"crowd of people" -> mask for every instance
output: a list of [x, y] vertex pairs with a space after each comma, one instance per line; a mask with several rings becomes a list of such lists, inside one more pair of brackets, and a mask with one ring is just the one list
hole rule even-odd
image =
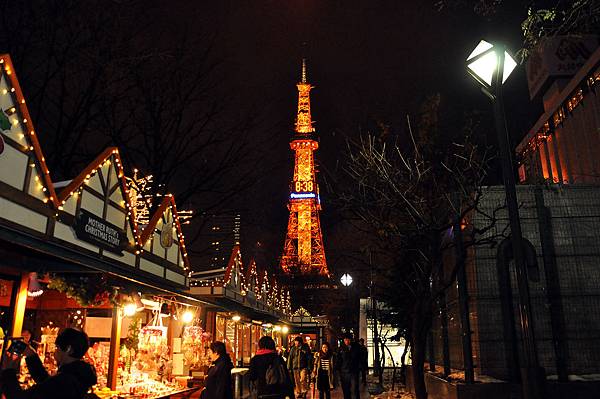
[[[367, 360], [367, 349], [362, 338], [359, 342], [354, 341], [351, 334], [345, 334], [337, 351], [333, 350], [328, 342], [324, 342], [318, 350], [313, 351], [302, 336], [295, 337], [293, 344], [287, 351], [281, 348], [277, 349], [274, 340], [268, 336], [262, 337], [258, 343], [258, 350], [250, 362], [249, 377], [251, 384], [251, 397], [258, 399], [306, 399], [312, 387], [314, 398], [318, 390], [319, 399], [331, 399], [331, 391], [340, 383], [344, 399], [360, 399], [360, 383], [366, 384]], [[231, 376], [232, 362], [226, 352], [224, 344], [220, 342], [214, 342], [210, 347], [210, 355], [214, 365], [209, 370], [205, 388], [202, 394], [201, 399], [233, 399]]]
[[[290, 350], [277, 349], [274, 340], [267, 335], [259, 339], [257, 352], [250, 362], [249, 375], [252, 397], [256, 399], [306, 399], [311, 388], [313, 389], [313, 399], [319, 391], [319, 399], [330, 399], [332, 390], [339, 384], [342, 389], [344, 399], [360, 399], [360, 378], [362, 374], [362, 384], [366, 383], [367, 359], [367, 350], [362, 339], [358, 342], [354, 341], [351, 334], [345, 334], [337, 351], [333, 350], [328, 342], [324, 342], [321, 347], [313, 351], [302, 336], [296, 336]], [[58, 365], [58, 373], [51, 377], [43, 366], [33, 347], [34, 342], [29, 342], [30, 335], [24, 334], [26, 340], [20, 350], [8, 350], [6, 359], [2, 361], [0, 376], [0, 394], [7, 399], [36, 398], [78, 399], [95, 396], [86, 394], [91, 386], [96, 385], [96, 373], [92, 366], [82, 360], [89, 346], [89, 340], [84, 332], [68, 327], [57, 336], [54, 356]], [[208, 352], [212, 365], [209, 369], [200, 399], [233, 399], [232, 380], [231, 372], [233, 364], [223, 342], [216, 341], [210, 344]], [[18, 365], [23, 355], [29, 371], [36, 383], [33, 387], [23, 391], [18, 381]]]

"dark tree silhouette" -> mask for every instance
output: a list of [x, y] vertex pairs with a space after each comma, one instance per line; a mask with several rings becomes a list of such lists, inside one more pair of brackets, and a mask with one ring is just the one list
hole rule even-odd
[[[482, 194], [481, 189], [491, 156], [488, 151], [475, 145], [472, 138], [478, 127], [470, 120], [461, 132], [441, 132], [438, 119], [440, 95], [430, 97], [423, 105], [416, 133], [410, 128], [409, 143], [403, 146], [396, 142], [369, 135], [356, 142], [350, 142], [345, 172], [353, 183], [340, 197], [345, 209], [368, 236], [372, 249], [372, 263], [376, 265], [378, 299], [384, 301], [390, 310], [384, 318], [397, 328], [411, 346], [414, 381], [417, 398], [422, 399], [427, 397], [424, 381], [426, 338], [431, 328], [434, 306], [455, 278], [458, 270], [464, 263], [465, 251], [469, 246], [491, 244], [493, 240], [481, 238], [482, 234], [494, 226], [496, 215], [488, 215], [486, 226], [473, 226], [469, 221], [474, 212], [478, 212], [478, 205]], [[462, 252], [451, 265], [445, 265], [444, 254], [446, 250], [454, 250], [456, 229], [460, 229], [462, 237]]]
[[138, 0], [117, 1], [37, 0], [22, 2], [0, 0], [0, 51], [9, 53], [13, 59], [54, 181], [69, 180], [107, 146], [118, 146], [129, 170], [137, 167], [143, 175], [154, 175], [153, 195], [174, 194], [180, 207], [195, 210], [195, 218], [186, 237], [192, 254], [205, 249], [193, 245], [202, 230], [205, 215], [236, 203], [237, 197], [264, 175], [258, 162], [262, 155], [254, 150], [262, 148], [254, 133], [261, 122], [260, 112], [235, 110], [232, 99], [236, 96], [230, 87], [224, 87], [223, 59], [214, 54], [215, 33], [196, 26], [174, 25], [160, 15], [164, 11], [156, 3]]

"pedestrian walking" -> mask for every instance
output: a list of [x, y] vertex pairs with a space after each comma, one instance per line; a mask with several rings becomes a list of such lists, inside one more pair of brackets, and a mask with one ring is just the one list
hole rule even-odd
[[212, 365], [209, 369], [205, 383], [205, 387], [200, 396], [201, 399], [233, 399], [231, 371], [234, 367], [230, 357], [226, 352], [226, 348], [224, 342], [216, 341], [209, 345], [209, 356], [212, 361]]
[[282, 357], [277, 353], [274, 340], [268, 336], [263, 336], [258, 343], [258, 349], [255, 356], [251, 359], [250, 363], [249, 378], [253, 385], [252, 390], [252, 398], [263, 399], [283, 399], [288, 398], [292, 399], [294, 395], [293, 385], [285, 363]]
[[311, 351], [304, 341], [302, 337], [299, 336], [294, 339], [294, 345], [291, 349], [287, 361], [287, 365], [293, 377], [296, 398], [301, 399], [305, 399], [309, 390], [309, 382], [312, 357]]
[[335, 389], [334, 382], [334, 378], [335, 362], [334, 357], [328, 342], [324, 342], [320, 351], [315, 354], [314, 362], [313, 375], [316, 387], [319, 392], [319, 399], [331, 399], [331, 390]]
[[339, 372], [341, 387], [342, 385], [343, 395], [344, 399], [360, 399], [359, 386], [360, 356], [361, 356], [360, 351], [359, 344], [353, 341], [353, 335], [348, 333], [344, 335], [343, 342], [339, 349], [337, 359], [337, 368]]
[[366, 384], [366, 377], [368, 369], [368, 349], [365, 344], [364, 338], [360, 338], [359, 341], [359, 346], [361, 351], [360, 364], [361, 380], [362, 384]]

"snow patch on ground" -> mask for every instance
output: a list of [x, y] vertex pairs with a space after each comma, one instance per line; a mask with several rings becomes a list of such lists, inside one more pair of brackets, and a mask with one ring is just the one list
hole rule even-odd
[[[584, 375], [568, 375], [568, 380], [571, 381], [600, 381], [600, 374], [588, 374]], [[558, 376], [556, 375], [549, 375], [546, 377], [548, 381], [549, 380], [554, 381], [558, 380]]]
[[507, 381], [500, 380], [490, 376], [484, 375], [478, 375], [476, 376], [476, 380], [477, 382], [486, 383], [500, 383], [505, 382]]
[[403, 390], [396, 390], [394, 391], [390, 391], [384, 392], [378, 395], [371, 395], [371, 399], [414, 399], [414, 396], [408, 392], [407, 392]]

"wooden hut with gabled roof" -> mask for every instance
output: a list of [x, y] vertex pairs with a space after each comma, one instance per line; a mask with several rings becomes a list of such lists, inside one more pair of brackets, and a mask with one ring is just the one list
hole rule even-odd
[[[58, 305], [61, 311], [74, 304], [91, 303], [90, 307], [108, 310], [112, 315], [112, 327], [108, 316], [111, 340], [108, 385], [114, 389], [117, 378], [118, 349], [122, 316], [121, 300], [133, 291], [152, 296], [178, 298], [188, 305], [204, 303], [186, 294], [190, 267], [173, 196], [166, 196], [142, 232], [135, 222], [118, 148], [107, 148], [74, 178], [65, 182], [53, 182], [9, 55], [0, 55], [0, 288], [9, 292], [0, 302], [9, 309], [11, 319], [6, 336], [20, 336], [25, 313], [32, 304], [32, 293], [40, 297], [31, 311], [44, 313], [48, 309], [42, 306], [46, 294], [53, 297], [47, 301]], [[65, 281], [67, 277], [78, 279], [83, 275], [90, 285], [85, 289], [98, 289], [99, 295], [93, 298], [78, 297], [78, 302], [69, 299], [57, 288], [45, 294], [36, 275], [40, 272], [47, 273], [54, 282]], [[122, 292], [109, 302], [108, 290]], [[29, 290], [32, 284], [37, 286], [35, 293]]]
[[275, 295], [281, 295], [280, 291], [274, 292], [271, 288], [273, 284], [269, 282], [274, 278], [265, 271], [263, 281], [267, 281], [269, 290], [259, 289], [261, 281], [258, 277], [257, 265], [254, 261], [249, 262], [249, 269], [245, 272], [240, 248], [237, 244], [233, 249], [226, 269], [221, 268], [195, 272], [191, 276], [190, 293], [195, 296], [219, 305], [221, 310], [229, 309], [245, 313], [257, 319], [271, 322], [276, 322], [285, 318], [284, 310], [272, 305], [284, 301], [278, 298], [276, 303], [273, 299]]
[[[147, 285], [174, 290], [187, 288], [188, 283], [189, 263], [173, 197], [167, 195], [152, 218], [152, 223], [142, 232], [133, 220], [131, 204], [118, 149], [113, 147], [106, 149], [72, 180], [65, 182], [53, 183], [21, 90], [9, 55], [0, 55], [0, 182], [0, 238], [17, 246], [22, 246], [56, 259], [57, 268], [64, 269], [63, 260], [114, 275], [123, 275]], [[44, 270], [53, 271], [52, 261], [45, 261]], [[155, 245], [161, 242], [153, 238], [158, 234], [164, 245]], [[168, 231], [161, 226], [170, 226]]]

